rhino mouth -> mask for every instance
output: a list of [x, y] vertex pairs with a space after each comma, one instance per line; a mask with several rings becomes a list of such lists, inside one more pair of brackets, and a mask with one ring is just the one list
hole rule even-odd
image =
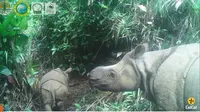
[[93, 87], [97, 88], [101, 90], [105, 90], [103, 89], [108, 88], [108, 84], [103, 84], [98, 82], [100, 81], [96, 81], [99, 79], [95, 80], [90, 80], [90, 82], [89, 82], [91, 87]]

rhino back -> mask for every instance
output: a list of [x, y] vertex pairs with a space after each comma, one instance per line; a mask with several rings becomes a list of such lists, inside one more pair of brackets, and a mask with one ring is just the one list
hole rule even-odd
[[53, 80], [50, 80], [46, 82], [42, 85], [41, 90], [42, 88], [42, 94], [44, 101], [45, 104], [47, 104], [47, 103], [52, 105], [53, 108], [56, 104], [56, 101], [66, 100], [65, 99], [68, 93], [68, 87], [65, 85], [64, 85], [57, 81]]
[[62, 71], [58, 70], [54, 69], [56, 70], [53, 70], [49, 72], [43, 76], [40, 83], [42, 84], [40, 85], [41, 87], [43, 83], [48, 82], [46, 81], [53, 80], [59, 82], [67, 86], [68, 77], [65, 75], [64, 74]]
[[187, 108], [189, 104], [188, 103], [188, 99], [192, 97], [195, 99], [194, 104], [192, 105], [196, 106], [195, 109], [197, 106], [197, 110], [200, 110], [200, 74], [199, 76], [200, 72], [200, 68], [199, 70], [200, 64], [200, 57], [198, 57], [194, 62], [189, 69], [187, 74], [188, 74], [185, 79], [184, 97], [184, 105], [186, 110], [193, 110], [188, 108]]
[[[184, 90], [185, 76], [190, 75], [190, 72], [188, 72], [189, 68], [195, 63], [193, 63], [199, 56], [199, 44], [187, 44], [189, 45], [184, 45], [177, 47], [177, 48], [161, 65], [158, 69], [154, 80], [153, 85], [154, 98], [159, 105], [160, 105], [167, 110], [184, 110]], [[196, 76], [197, 75], [199, 75], [199, 72], [197, 72], [199, 69], [200, 68], [196, 68], [192, 70], [196, 72]]]

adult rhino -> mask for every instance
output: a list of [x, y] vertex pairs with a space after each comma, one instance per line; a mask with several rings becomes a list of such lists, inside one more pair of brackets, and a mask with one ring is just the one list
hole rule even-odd
[[72, 70], [72, 68], [68, 68], [66, 71], [62, 71], [60, 68], [56, 68], [45, 74], [42, 78], [39, 85], [42, 96], [43, 101], [45, 106], [45, 110], [48, 111], [53, 111], [51, 110], [55, 107], [60, 110], [64, 110], [65, 108], [65, 103], [67, 99], [66, 98], [68, 94], [68, 79], [69, 81], [68, 72], [69, 74]]
[[148, 50], [148, 45], [146, 44], [139, 45], [134, 49], [126, 54], [118, 63], [110, 66], [101, 66], [96, 68], [91, 71], [89, 76], [91, 84], [95, 87], [101, 90], [106, 91], [118, 92], [121, 91], [133, 91], [137, 89], [137, 88], [141, 88], [146, 94], [148, 99], [152, 99], [157, 104], [164, 108], [162, 109], [169, 110], [200, 110], [200, 63], [200, 44], [198, 43], [193, 44], [183, 45], [162, 50], [149, 52], [145, 52]]

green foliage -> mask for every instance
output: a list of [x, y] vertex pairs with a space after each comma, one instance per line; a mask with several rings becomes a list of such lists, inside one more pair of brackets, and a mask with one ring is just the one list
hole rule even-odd
[[[100, 21], [101, 21], [103, 17], [97, 12], [95, 12], [96, 9], [101, 8], [101, 6], [97, 4], [89, 9], [87, 7], [86, 9], [84, 5], [76, 6], [72, 4], [76, 4], [77, 3], [73, 1], [69, 1], [70, 4], [63, 4], [63, 1], [61, 5], [59, 1], [57, 1], [60, 7], [61, 12], [60, 10], [56, 16], [52, 16], [50, 21], [49, 16], [44, 19], [43, 25], [45, 30], [45, 32], [41, 32], [40, 36], [38, 38], [43, 39], [45, 34], [45, 39], [41, 42], [42, 44], [39, 49], [43, 48], [44, 49], [48, 49], [52, 52], [46, 56], [50, 57], [51, 54], [54, 58], [55, 57], [61, 57], [60, 60], [56, 60], [57, 63], [62, 62], [69, 63], [67, 64], [76, 67], [78, 66], [80, 71], [84, 71], [84, 69], [83, 65], [88, 64], [89, 61], [92, 61], [94, 54], [99, 48], [99, 47], [95, 45], [99, 45], [108, 38], [104, 37], [108, 31], [109, 31], [106, 24], [101, 24]], [[53, 24], [52, 21], [56, 21]], [[52, 32], [47, 34], [46, 32]], [[78, 10], [81, 8], [83, 10]], [[67, 7], [67, 11], [66, 9], [65, 7]]]
[[13, 13], [12, 13], [8, 15], [5, 19], [0, 25], [0, 33], [1, 31], [0, 35], [5, 38], [10, 38], [14, 37], [19, 34], [24, 30], [27, 29], [28, 25], [27, 22], [27, 18], [25, 17], [21, 17], [17, 16]]
[[[104, 52], [106, 56], [110, 55], [113, 46], [118, 44], [120, 40], [125, 40], [123, 45], [127, 43], [126, 47], [130, 49], [131, 44], [128, 42], [138, 42], [145, 38], [151, 37], [154, 33], [151, 28], [151, 26], [146, 23], [146, 26], [140, 23], [144, 22], [146, 17], [144, 16], [145, 12], [140, 11], [138, 7], [136, 2], [132, 1], [118, 1], [113, 0], [109, 1], [104, 0], [102, 1], [83, 1], [72, 1], [72, 0], [67, 3], [61, 1], [57, 1], [57, 3], [60, 7], [59, 8], [59, 12], [54, 16], [46, 16], [43, 21], [43, 28], [38, 37], [39, 48], [41, 53], [46, 52], [46, 57], [50, 58], [53, 61], [48, 61], [58, 66], [61, 64], [76, 67], [78, 67], [81, 72], [85, 71], [85, 66], [91, 63], [96, 57], [100, 57], [99, 52]], [[142, 34], [141, 34], [140, 30], [143, 30]], [[149, 31], [151, 33], [145, 33]], [[113, 40], [116, 40], [114, 44]]]
[[[7, 98], [3, 101], [7, 103], [4, 105], [9, 105], [10, 110], [18, 108], [23, 105], [19, 105], [16, 103], [11, 103], [14, 102], [20, 102], [17, 100], [23, 100], [19, 98], [20, 95], [23, 96], [22, 93], [23, 94], [27, 95], [27, 91], [31, 89], [32, 88], [27, 88], [36, 80], [35, 77], [27, 80], [29, 77], [30, 72], [29, 69], [34, 69], [32, 68], [31, 67], [31, 63], [27, 63], [29, 59], [30, 60], [31, 60], [28, 52], [29, 52], [29, 48], [30, 44], [28, 44], [31, 39], [32, 39], [30, 35], [28, 35], [32, 33], [25, 33], [28, 28], [28, 17], [24, 17], [16, 16], [14, 12], [6, 16], [4, 16], [0, 15], [0, 67], [0, 76], [6, 78], [4, 78], [5, 84], [10, 83], [10, 88], [6, 88], [9, 86], [5, 86], [5, 89], [1, 91], [0, 97]], [[14, 91], [12, 92], [14, 93], [9, 95], [8, 91]], [[37, 72], [33, 70], [32, 71], [34, 75]], [[31, 110], [27, 106], [26, 111]], [[29, 97], [28, 95], [27, 98]]]
[[151, 6], [154, 12], [156, 12], [155, 25], [163, 29], [166, 29], [168, 35], [173, 35], [173, 37], [177, 42], [186, 43], [190, 43], [199, 42], [199, 39], [198, 39], [200, 35], [199, 30], [200, 28], [198, 24], [199, 24], [200, 13], [199, 5], [199, 0], [194, 1], [186, 0], [176, 0], [178, 1], [170, 0], [167, 1], [163, 0], [155, 0], [157, 1], [153, 1], [150, 6]]
[[[95, 111], [135, 111], [150, 111], [153, 109], [152, 104], [150, 101], [146, 100], [145, 99], [141, 97], [142, 92], [136, 91], [132, 92], [115, 93], [111, 93], [99, 92], [97, 94], [93, 94], [92, 97], [89, 93], [85, 95], [75, 104], [76, 109], [78, 110]], [[83, 100], [86, 99], [87, 99], [87, 101]], [[79, 106], [82, 105], [84, 106]], [[93, 100], [94, 99], [96, 100]], [[93, 103], [90, 103], [91, 102]]]
[[7, 76], [12, 74], [10, 70], [5, 66], [1, 66], [0, 64], [0, 74], [6, 75]]
[[196, 24], [199, 20], [198, 8], [192, 8], [197, 6], [199, 2], [191, 3], [186, 1], [179, 3], [172, 0], [167, 2], [163, 0], [159, 1], [139, 0], [103, 0], [99, 1], [83, 0], [85, 1], [78, 0], [74, 1], [70, 0], [67, 3], [61, 0], [55, 1], [59, 7], [58, 13], [54, 16], [45, 16], [42, 22], [42, 31], [38, 35], [38, 49], [41, 53], [45, 52], [46, 56], [42, 56], [42, 60], [49, 59], [50, 57], [49, 65], [59, 66], [61, 64], [67, 67], [71, 66], [74, 68], [78, 67], [78, 71], [84, 72], [86, 65], [90, 65], [95, 59], [103, 55], [107, 58], [114, 49], [122, 48], [122, 47], [129, 50], [135, 46], [135, 43], [145, 42], [149, 42], [152, 50], [164, 48], [160, 46], [168, 47], [182, 43], [190, 43], [200, 41], [198, 40], [199, 34], [199, 26]]
[[1, 54], [0, 52], [1, 57], [0, 60], [1, 64], [7, 65], [14, 64], [14, 62], [20, 63], [23, 59], [24, 58], [22, 54], [23, 51], [28, 40], [28, 37], [22, 33], [23, 31], [27, 29], [28, 25], [27, 22], [27, 18], [25, 17], [18, 17], [13, 13], [4, 18], [5, 19], [1, 22], [0, 27], [0, 42]]
[[81, 109], [81, 105], [77, 103], [74, 104], [78, 111], [79, 110]]

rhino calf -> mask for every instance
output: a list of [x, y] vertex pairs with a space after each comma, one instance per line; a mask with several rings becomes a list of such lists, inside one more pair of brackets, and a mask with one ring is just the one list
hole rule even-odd
[[148, 52], [145, 44], [137, 46], [136, 48], [129, 52], [116, 64], [109, 66], [101, 66], [96, 68], [91, 71], [89, 76], [91, 84], [95, 87], [101, 90], [114, 92], [121, 91], [133, 91], [140, 87], [144, 91], [147, 98], [153, 100], [157, 104], [164, 108], [166, 110], [200, 110], [200, 43], [195, 43], [193, 44], [183, 45], [175, 47], [157, 51]]
[[69, 68], [65, 71], [63, 71], [59, 68], [52, 70], [44, 75], [41, 80], [39, 85], [43, 101], [45, 106], [45, 110], [48, 111], [52, 111], [52, 108], [56, 107], [60, 110], [64, 110], [65, 109], [65, 105], [66, 97], [68, 93], [68, 79], [69, 81], [68, 75], [72, 70], [73, 69]]

